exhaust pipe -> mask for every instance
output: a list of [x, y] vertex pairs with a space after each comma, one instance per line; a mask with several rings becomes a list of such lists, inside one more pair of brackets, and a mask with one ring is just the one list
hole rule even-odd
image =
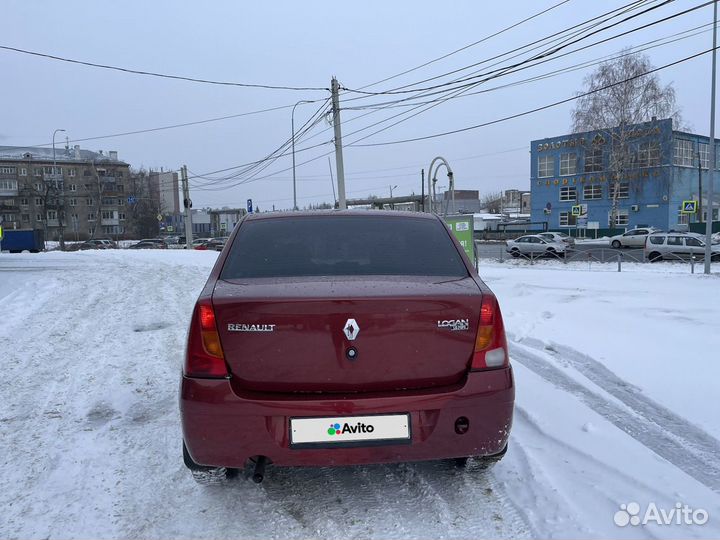
[[252, 476], [252, 479], [254, 483], [258, 484], [262, 482], [264, 478], [265, 470], [267, 459], [265, 456], [258, 456], [258, 457], [255, 463], [255, 467], [254, 472]]

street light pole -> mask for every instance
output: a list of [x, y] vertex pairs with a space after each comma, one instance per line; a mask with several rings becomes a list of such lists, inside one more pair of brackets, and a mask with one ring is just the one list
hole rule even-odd
[[[58, 205], [58, 215], [59, 235], [60, 249], [64, 251], [64, 239], [62, 223], [62, 214], [64, 211], [64, 184], [62, 187], [63, 196], [57, 200], [63, 203]], [[55, 186], [56, 196], [57, 197], [58, 188], [57, 171], [56, 160], [55, 137], [58, 132], [65, 132], [65, 129], [56, 129], [53, 133], [52, 141], [53, 153], [53, 177]]]
[[294, 113], [296, 108], [299, 104], [306, 103], [311, 103], [311, 101], [305, 100], [300, 100], [293, 106], [291, 116], [291, 126], [292, 156], [292, 161], [293, 183], [293, 211], [298, 211], [297, 203], [296, 180], [296, 173], [295, 150], [295, 140], [294, 117]]
[[713, 15], [713, 38], [712, 61], [711, 101], [710, 112], [710, 127], [708, 181], [708, 186], [707, 193], [708, 203], [707, 207], [708, 217], [706, 221], [706, 229], [704, 271], [705, 274], [710, 274], [711, 270], [711, 259], [712, 253], [711, 244], [713, 217], [713, 194], [716, 162], [715, 137], [715, 105], [716, 83], [716, 63], [717, 41], [717, 0], [714, 0], [713, 4], [714, 8]]

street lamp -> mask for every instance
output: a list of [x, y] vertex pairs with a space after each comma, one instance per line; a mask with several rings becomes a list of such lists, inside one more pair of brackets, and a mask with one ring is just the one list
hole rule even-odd
[[[437, 172], [440, 166], [444, 165], [447, 170], [447, 174], [449, 181], [449, 186], [451, 193], [453, 208], [454, 213], [454, 179], [452, 170], [448, 162], [442, 156], [438, 156], [431, 161], [428, 173], [428, 198], [431, 198], [429, 211], [433, 213], [433, 209], [435, 196], [434, 188], [437, 181]], [[433, 173], [433, 167], [437, 161], [441, 161]]]
[[[64, 132], [67, 130], [61, 129], [56, 129], [53, 133], [52, 141], [53, 153], [53, 175], [55, 186], [56, 194], [58, 190], [57, 168], [56, 164], [56, 160], [55, 137], [58, 132]], [[62, 214], [64, 210], [64, 204], [58, 206], [58, 215], [59, 235], [60, 249], [64, 251], [64, 239], [62, 223]], [[64, 202], [64, 185], [63, 188], [63, 197], [57, 200]]]
[[293, 106], [291, 116], [291, 129], [292, 133], [291, 137], [292, 145], [292, 160], [293, 182], [293, 211], [296, 211], [298, 209], [297, 204], [296, 181], [296, 175], [295, 152], [295, 138], [294, 119], [294, 115], [295, 109], [299, 104], [306, 103], [311, 103], [314, 101], [304, 100], [300, 100]]
[[394, 197], [393, 196], [393, 190], [399, 186], [396, 185], [394, 186], [389, 186], [390, 194], [390, 198]]

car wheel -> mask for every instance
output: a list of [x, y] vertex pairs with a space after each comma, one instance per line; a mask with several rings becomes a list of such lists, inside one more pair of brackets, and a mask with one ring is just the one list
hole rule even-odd
[[648, 260], [651, 262], [658, 262], [662, 260], [662, 257], [660, 253], [655, 252], [651, 252], [648, 256]]
[[237, 475], [237, 470], [232, 468], [222, 467], [210, 467], [197, 464], [190, 455], [183, 441], [183, 460], [186, 466], [190, 471], [194, 479], [199, 485], [208, 486], [224, 484], [229, 479]]
[[613, 248], [618, 249], [622, 247], [622, 245], [619, 240], [616, 240], [612, 241], [611, 245]]
[[558, 257], [558, 255], [555, 249], [551, 247], [546, 250], [546, 254], [551, 257]]
[[[503, 458], [507, 451], [508, 447], [507, 443], [502, 450], [496, 454], [485, 456], [478, 456], [474, 458], [477, 461], [483, 470], [492, 466]], [[460, 457], [458, 458], [453, 458], [449, 461], [458, 468], [462, 468], [466, 467], [469, 461], [473, 458], [469, 457]]]
[[520, 256], [519, 250], [515, 248], [511, 250], [511, 255], [516, 258]]

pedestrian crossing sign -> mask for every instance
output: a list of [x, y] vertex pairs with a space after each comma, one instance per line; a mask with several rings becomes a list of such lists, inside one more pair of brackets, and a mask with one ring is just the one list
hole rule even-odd
[[583, 211], [582, 205], [573, 205], [572, 208], [572, 215], [574, 216], [578, 216], [582, 215], [582, 209]]
[[689, 214], [693, 214], [697, 212], [697, 205], [698, 201], [694, 200], [687, 200], [683, 201], [682, 206], [681, 213]]

